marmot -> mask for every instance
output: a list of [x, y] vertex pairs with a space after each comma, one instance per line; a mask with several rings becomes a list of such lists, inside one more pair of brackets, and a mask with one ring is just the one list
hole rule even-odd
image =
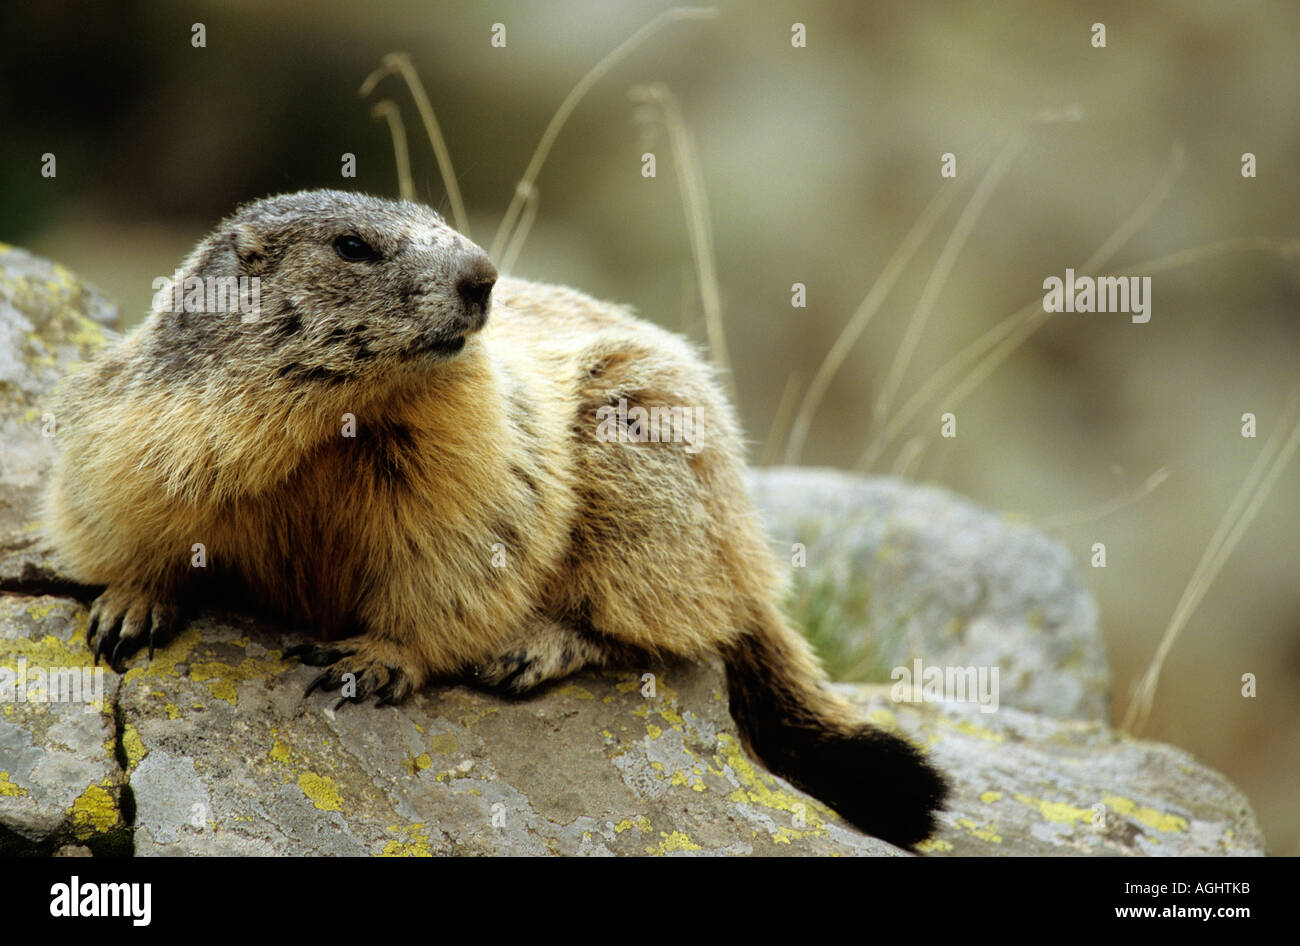
[[[59, 451], [45, 507], [47, 527], [69, 577], [106, 588], [90, 607], [90, 644], [113, 664], [172, 633], [186, 604], [205, 591], [242, 589], [258, 607], [316, 628], [325, 642], [292, 649], [295, 657], [325, 669], [307, 690], [355, 679], [355, 698], [397, 702], [431, 679], [462, 678], [516, 695], [590, 665], [716, 654], [726, 663], [731, 712], [751, 753], [870, 834], [909, 848], [930, 835], [947, 792], [945, 781], [907, 741], [862, 724], [829, 686], [810, 647], [782, 618], [783, 581], [747, 495], [738, 425], [711, 369], [685, 339], [571, 289], [500, 278], [486, 254], [425, 206], [323, 189], [271, 197], [242, 206], [200, 242], [179, 273], [193, 282], [257, 277], [260, 299], [255, 319], [238, 312], [189, 311], [159, 295], [148, 318], [65, 381], [57, 405]], [[204, 546], [207, 568], [191, 567], [196, 543]]]

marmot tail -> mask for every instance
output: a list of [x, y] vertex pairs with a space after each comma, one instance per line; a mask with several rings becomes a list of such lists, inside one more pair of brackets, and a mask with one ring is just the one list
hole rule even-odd
[[766, 607], [747, 624], [742, 635], [722, 654], [726, 663], [731, 711], [747, 747], [772, 771], [830, 806], [858, 828], [878, 838], [909, 849], [929, 836], [936, 826], [935, 815], [949, 793], [946, 781], [908, 741], [856, 720], [851, 706], [829, 688], [806, 641], [787, 626], [779, 614]]

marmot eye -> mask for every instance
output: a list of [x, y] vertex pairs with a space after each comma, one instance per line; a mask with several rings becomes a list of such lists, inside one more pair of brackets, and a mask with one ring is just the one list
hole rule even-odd
[[370, 245], [360, 238], [354, 235], [341, 235], [334, 240], [333, 246], [338, 255], [344, 260], [350, 262], [361, 262], [374, 260], [378, 257], [378, 253]]

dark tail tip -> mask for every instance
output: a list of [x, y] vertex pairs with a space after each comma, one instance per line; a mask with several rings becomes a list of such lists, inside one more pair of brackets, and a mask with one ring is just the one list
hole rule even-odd
[[770, 770], [831, 807], [860, 830], [909, 850], [932, 834], [950, 788], [942, 775], [929, 765], [922, 753], [905, 739], [853, 720], [853, 709], [827, 687], [806, 642], [776, 618], [755, 622], [754, 631], [741, 637], [725, 655], [732, 716], [749, 748]]
[[[950, 790], [944, 777], [927, 763], [921, 753], [904, 739], [865, 725], [850, 734], [786, 728], [778, 737], [784, 744], [779, 751], [758, 752], [767, 764], [797, 787], [826, 803], [859, 829], [878, 838], [910, 850], [933, 833], [937, 827], [936, 812], [942, 808]], [[779, 764], [778, 759], [790, 760], [788, 764]]]

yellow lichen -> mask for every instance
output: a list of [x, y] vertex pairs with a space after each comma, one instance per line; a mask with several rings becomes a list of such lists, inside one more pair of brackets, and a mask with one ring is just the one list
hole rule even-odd
[[[5, 640], [5, 654], [0, 660], [0, 665], [17, 671], [19, 658], [25, 658], [29, 666], [53, 668], [94, 667], [92, 655], [86, 647], [71, 645], [50, 634], [45, 634], [38, 642], [22, 637]], [[28, 612], [36, 610], [48, 613], [55, 605], [37, 607], [33, 605], [28, 608]], [[60, 603], [60, 607], [70, 608], [75, 606]], [[84, 610], [81, 620], [85, 621]]]
[[985, 827], [981, 827], [969, 819], [962, 818], [958, 818], [956, 822], [958, 826], [963, 828], [974, 837], [993, 843], [1001, 843], [1002, 839], [996, 832], [996, 825], [992, 825]]
[[112, 784], [106, 782], [99, 785], [90, 785], [73, 803], [69, 812], [76, 837], [82, 841], [107, 832], [121, 825], [121, 817], [114, 796], [108, 791], [106, 786]]
[[956, 722], [945, 716], [939, 716], [939, 722], [952, 727], [963, 733], [991, 742], [1000, 743], [1006, 739], [1004, 735], [981, 725], [966, 721]]
[[270, 758], [275, 761], [286, 765], [291, 764], [291, 758], [289, 748], [286, 744], [275, 738], [269, 754]]
[[12, 781], [8, 771], [0, 771], [0, 796], [16, 797], [20, 797], [28, 794], [28, 790]]
[[915, 848], [919, 853], [926, 854], [951, 851], [953, 847], [951, 843], [942, 839], [935, 838], [916, 843]]
[[1142, 824], [1162, 832], [1187, 831], [1189, 827], [1188, 822], [1180, 816], [1162, 813], [1150, 807], [1139, 807], [1133, 800], [1120, 796], [1104, 795], [1103, 802], [1121, 815], [1132, 818]]
[[899, 727], [898, 721], [892, 712], [883, 708], [877, 708], [870, 711], [867, 715], [867, 720], [876, 726], [887, 731], [897, 731]]
[[328, 811], [342, 811], [342, 800], [335, 781], [327, 776], [321, 776], [312, 772], [304, 772], [299, 774], [297, 781], [299, 787], [318, 809]]
[[237, 684], [246, 681], [267, 682], [272, 676], [285, 672], [289, 666], [277, 657], [251, 658], [245, 657], [237, 666], [218, 661], [209, 661], [192, 664], [190, 671], [191, 678], [197, 682], [209, 682], [213, 697], [237, 705]]
[[434, 856], [430, 846], [428, 835], [419, 830], [424, 827], [424, 823], [415, 823], [404, 828], [394, 825], [387, 830], [395, 833], [400, 831], [407, 836], [406, 840], [392, 840], [386, 843], [381, 852], [376, 856], [387, 857], [430, 857]]
[[647, 816], [641, 816], [636, 823], [626, 819], [614, 825], [615, 834], [620, 834], [624, 831], [635, 828], [643, 835], [651, 834], [653, 828], [652, 824]]
[[410, 774], [415, 774], [419, 771], [431, 768], [432, 764], [431, 756], [427, 753], [422, 753], [417, 756], [412, 756], [408, 755], [407, 762], [407, 769]]
[[[160, 679], [177, 676], [177, 667], [187, 662], [194, 648], [201, 640], [201, 634], [197, 627], [190, 626], [171, 641], [168, 646], [156, 651], [152, 659], [146, 664], [130, 668], [123, 677], [123, 682], [129, 684], [145, 679]], [[196, 704], [198, 708], [202, 708], [202, 704]]]
[[441, 755], [446, 755], [456, 752], [459, 748], [459, 743], [457, 738], [453, 735], [449, 733], [443, 733], [434, 736], [431, 740], [431, 746], [434, 752]]
[[659, 714], [664, 721], [668, 723], [670, 727], [678, 731], [684, 731], [685, 721], [677, 712], [670, 708], [664, 708], [659, 710]]
[[698, 851], [704, 849], [699, 845], [694, 843], [684, 832], [675, 831], [670, 834], [665, 832], [660, 832], [660, 836], [665, 839], [656, 847], [645, 847], [646, 854], [661, 855], [672, 852], [687, 851]]
[[122, 735], [122, 744], [127, 757], [127, 770], [133, 770], [146, 755], [148, 751], [145, 747], [138, 731], [134, 725], [128, 723], [124, 727]]
[[789, 812], [801, 812], [813, 831], [824, 831], [821, 821], [838, 818], [828, 807], [813, 800], [782, 790], [773, 789], [763, 781], [745, 755], [737, 740], [729, 734], [723, 733], [718, 738], [722, 758], [719, 763], [729, 766], [736, 774], [744, 786], [728, 796], [732, 802], [752, 802], [771, 809]]
[[461, 706], [463, 712], [458, 716], [457, 720], [462, 727], [469, 728], [489, 715], [499, 713], [499, 707], [487, 705], [480, 696], [469, 694], [461, 690], [454, 690], [453, 694]]
[[1064, 802], [1051, 802], [1016, 793], [1015, 799], [1031, 807], [1037, 808], [1044, 817], [1052, 821], [1070, 824], [1077, 822], [1090, 823], [1095, 815], [1091, 808], [1079, 808]]

